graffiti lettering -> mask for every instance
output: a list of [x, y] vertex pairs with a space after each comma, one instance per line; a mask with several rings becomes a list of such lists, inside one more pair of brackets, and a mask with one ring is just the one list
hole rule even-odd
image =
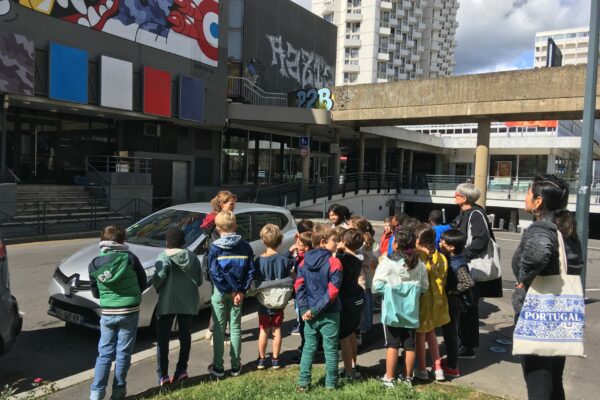
[[331, 93], [330, 89], [326, 88], [322, 88], [318, 90], [314, 88], [307, 90], [300, 90], [296, 92], [297, 107], [302, 108], [323, 108], [327, 110], [331, 110], [335, 104], [331, 98]]
[[317, 87], [332, 86], [334, 78], [333, 67], [328, 64], [322, 56], [301, 48], [297, 49], [289, 42], [283, 42], [281, 36], [276, 36], [266, 35], [272, 49], [272, 60], [271, 65], [279, 66], [279, 72], [282, 77], [293, 79], [303, 88], [310, 87]]

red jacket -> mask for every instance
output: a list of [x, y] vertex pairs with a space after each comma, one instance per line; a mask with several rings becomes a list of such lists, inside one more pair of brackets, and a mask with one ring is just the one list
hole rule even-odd
[[387, 255], [388, 253], [389, 239], [393, 236], [393, 232], [391, 231], [387, 231], [389, 232], [384, 233], [381, 238], [379, 247], [382, 255]]

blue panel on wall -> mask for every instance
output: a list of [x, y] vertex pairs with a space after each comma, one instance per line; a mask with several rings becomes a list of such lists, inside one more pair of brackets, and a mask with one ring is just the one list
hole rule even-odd
[[88, 52], [52, 42], [50, 44], [50, 65], [49, 98], [87, 104], [88, 100]]
[[179, 105], [181, 119], [196, 121], [201, 122], [204, 120], [204, 80], [181, 75], [180, 78], [180, 107]]

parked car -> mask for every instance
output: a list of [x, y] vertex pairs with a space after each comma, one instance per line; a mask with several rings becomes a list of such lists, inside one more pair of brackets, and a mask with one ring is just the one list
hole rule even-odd
[[[206, 238], [200, 227], [207, 211], [211, 209], [210, 203], [191, 203], [171, 207], [157, 212], [128, 227], [126, 243], [131, 251], [139, 258], [149, 279], [154, 275], [154, 264], [157, 257], [165, 248], [165, 233], [168, 228], [178, 225], [185, 233], [185, 246], [196, 254], [202, 263], [207, 252]], [[99, 254], [98, 244], [94, 244], [86, 247], [63, 260], [57, 267], [49, 287], [49, 305], [48, 314], [69, 323], [98, 329], [101, 312], [98, 299], [93, 298], [90, 288], [88, 266], [92, 259]], [[284, 236], [280, 249], [282, 253], [294, 243], [297, 230], [295, 222], [290, 212], [282, 208], [265, 205], [245, 203], [236, 203], [235, 210], [238, 228], [237, 233], [250, 242], [256, 257], [265, 250], [258, 234], [264, 225], [272, 223], [280, 227]], [[139, 326], [150, 326], [154, 318], [154, 313], [158, 297], [154, 288], [150, 287], [143, 292], [140, 314]], [[199, 288], [201, 308], [210, 307], [211, 283], [205, 280]]]
[[11, 293], [10, 288], [10, 276], [8, 268], [8, 261], [6, 248], [0, 237], [0, 355], [7, 353], [13, 345], [22, 328], [22, 315], [19, 311], [17, 302], [15, 298]]

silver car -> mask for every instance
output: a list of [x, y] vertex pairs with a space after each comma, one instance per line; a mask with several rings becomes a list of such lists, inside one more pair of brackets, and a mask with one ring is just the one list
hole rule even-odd
[[10, 350], [20, 332], [22, 327], [22, 315], [19, 311], [17, 302], [15, 298], [11, 293], [10, 288], [10, 277], [8, 267], [8, 261], [6, 248], [0, 236], [0, 355], [4, 354]]
[[[158, 211], [127, 228], [127, 246], [140, 260], [149, 279], [153, 276], [155, 260], [165, 248], [165, 233], [168, 228], [178, 225], [185, 233], [186, 247], [197, 254], [202, 264], [207, 250], [207, 239], [200, 227], [207, 211], [211, 209], [210, 203], [189, 203], [175, 206]], [[90, 261], [100, 253], [97, 243], [86, 247], [63, 260], [57, 267], [49, 287], [49, 305], [48, 314], [71, 324], [80, 325], [92, 328], [98, 328], [101, 311], [98, 300], [93, 297], [90, 289], [88, 267]], [[296, 224], [290, 212], [282, 208], [264, 205], [245, 203], [236, 203], [235, 210], [238, 228], [237, 233], [250, 243], [256, 256], [260, 255], [265, 249], [259, 237], [259, 232], [264, 225], [271, 223], [280, 227], [284, 237], [279, 250], [282, 254], [295, 242]], [[143, 292], [140, 314], [139, 326], [150, 326], [154, 318], [154, 313], [158, 298], [155, 290], [151, 286]], [[210, 306], [211, 284], [205, 280], [199, 288], [201, 309]]]

